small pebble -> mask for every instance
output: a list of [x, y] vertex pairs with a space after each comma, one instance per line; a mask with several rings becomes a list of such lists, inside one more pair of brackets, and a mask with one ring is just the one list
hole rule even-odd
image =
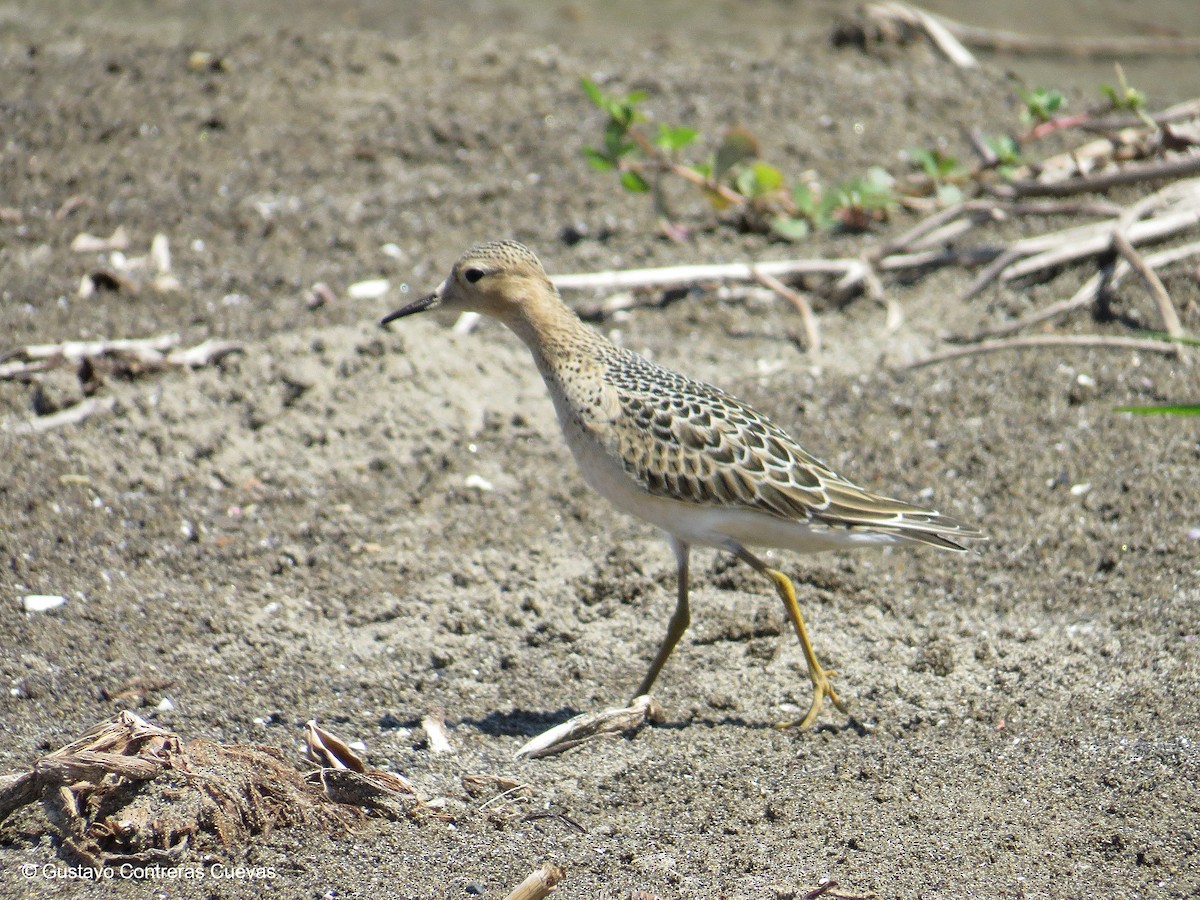
[[27, 595], [22, 598], [23, 609], [27, 612], [42, 612], [57, 608], [63, 605], [67, 602], [67, 597], [60, 595]]

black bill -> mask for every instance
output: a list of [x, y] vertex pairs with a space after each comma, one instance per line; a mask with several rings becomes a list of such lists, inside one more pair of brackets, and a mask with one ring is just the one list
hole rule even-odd
[[434, 292], [418, 299], [384, 317], [379, 324], [386, 325], [391, 322], [409, 315], [423, 311], [436, 304], [439, 296]]

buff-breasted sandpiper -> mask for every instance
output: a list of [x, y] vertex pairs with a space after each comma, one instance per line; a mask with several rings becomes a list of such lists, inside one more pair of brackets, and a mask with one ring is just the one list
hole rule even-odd
[[565, 439], [586, 481], [617, 508], [658, 527], [667, 534], [677, 562], [677, 602], [665, 636], [635, 696], [647, 694], [690, 622], [688, 591], [688, 554], [694, 544], [727, 551], [771, 580], [803, 649], [815, 694], [800, 727], [812, 726], [826, 697], [840, 710], [847, 711], [812, 648], [790, 578], [746, 549], [751, 545], [801, 553], [892, 545], [927, 545], [961, 552], [959, 540], [981, 537], [979, 531], [952, 518], [867, 491], [835, 473], [762, 414], [718, 388], [685, 377], [614, 344], [587, 326], [565, 305], [536, 256], [519, 242], [502, 241], [479, 244], [462, 256], [436, 290], [383, 318], [383, 324], [432, 308], [478, 312], [499, 320], [526, 343], [549, 390]]

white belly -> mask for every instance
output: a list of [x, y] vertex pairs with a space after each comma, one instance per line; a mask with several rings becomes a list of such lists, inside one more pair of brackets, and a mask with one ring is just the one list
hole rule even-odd
[[731, 542], [749, 547], [765, 547], [808, 553], [837, 549], [876, 546], [898, 542], [893, 535], [867, 532], [854, 532], [805, 521], [791, 521], [757, 510], [742, 507], [705, 505], [650, 495], [627, 474], [620, 462], [573, 421], [559, 417], [566, 441], [588, 484], [618, 509], [654, 525], [688, 544], [708, 546], [729, 550]]

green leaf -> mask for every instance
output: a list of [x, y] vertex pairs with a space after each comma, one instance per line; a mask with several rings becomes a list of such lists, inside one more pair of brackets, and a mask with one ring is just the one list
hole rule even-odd
[[[1129, 85], [1122, 67], [1119, 62], [1114, 64], [1119, 86], [1116, 88], [1107, 84], [1101, 84], [1101, 91], [1109, 100], [1111, 105], [1117, 109], [1127, 109], [1133, 112], [1140, 113], [1146, 102], [1146, 97], [1145, 93]], [[1146, 124], [1153, 127], [1153, 123], [1143, 116]]]
[[615, 164], [611, 158], [604, 153], [592, 147], [584, 147], [582, 153], [589, 164], [595, 169], [599, 171], [609, 171], [615, 168]]
[[1161, 340], [1165, 342], [1178, 343], [1187, 346], [1191, 346], [1200, 347], [1200, 338], [1187, 335], [1174, 336], [1165, 332], [1151, 331], [1141, 331], [1140, 335], [1150, 338]]
[[1200, 415], [1200, 404], [1164, 404], [1162, 405], [1130, 406], [1118, 407], [1113, 411], [1140, 415], [1166, 415], [1191, 417]]
[[886, 210], [891, 208], [896, 202], [894, 187], [895, 179], [886, 170], [878, 166], [873, 166], [868, 171], [866, 176], [858, 181], [855, 187], [859, 200], [858, 205], [865, 209]]
[[610, 159], [615, 161], [626, 155], [637, 150], [637, 145], [626, 139], [627, 130], [614, 123], [606, 127], [604, 134], [605, 151]]
[[783, 174], [775, 167], [762, 161], [757, 160], [748, 167], [740, 171], [735, 179], [737, 190], [745, 196], [752, 198], [759, 198], [780, 189], [784, 183]]
[[807, 182], [799, 181], [793, 185], [792, 198], [795, 206], [805, 216], [811, 218], [815, 213], [818, 207], [819, 198], [818, 193]]
[[946, 207], [954, 206], [963, 202], [964, 197], [961, 189], [956, 185], [943, 183], [938, 186], [936, 194], [940, 204]]
[[751, 198], [758, 196], [759, 194], [755, 177], [752, 169], [746, 168], [738, 172], [734, 180], [734, 186], [738, 193]]
[[1031, 90], [1018, 89], [1019, 94], [1025, 106], [1024, 113], [1025, 117], [1034, 121], [1046, 121], [1066, 105], [1066, 96], [1060, 91], [1039, 86]]
[[907, 153], [912, 162], [924, 171], [926, 175], [932, 179], [936, 179], [938, 175], [938, 171], [937, 158], [934, 151], [921, 147], [912, 147], [907, 150]]
[[735, 128], [727, 132], [718, 148], [713, 165], [713, 178], [719, 180], [732, 168], [749, 160], [756, 158], [759, 154], [758, 142], [750, 132], [742, 128]]
[[984, 144], [994, 153], [999, 163], [1006, 165], [1015, 165], [1021, 162], [1020, 150], [1015, 139], [1008, 135], [988, 136], [984, 135]]
[[751, 166], [750, 170], [754, 173], [755, 179], [761, 193], [766, 193], [778, 190], [784, 185], [784, 178], [782, 172], [774, 166], [761, 161], [755, 161]]
[[772, 220], [770, 227], [772, 233], [790, 241], [798, 241], [806, 238], [812, 233], [812, 226], [806, 219], [781, 216]]
[[679, 150], [691, 143], [698, 137], [699, 131], [685, 126], [673, 127], [660, 123], [658, 136], [655, 144], [661, 149], [667, 152], [674, 152]]
[[579, 82], [582, 89], [594, 105], [601, 109], [607, 109], [607, 98], [596, 83], [590, 79], [582, 77]]
[[627, 170], [621, 173], [621, 182], [627, 191], [635, 193], [644, 193], [650, 191], [650, 185], [641, 174], [633, 170]]
[[872, 166], [868, 170], [865, 180], [866, 184], [875, 189], [885, 190], [890, 192], [894, 185], [895, 179], [887, 170], [880, 166]]
[[919, 147], [912, 147], [906, 152], [913, 163], [920, 167], [931, 180], [939, 181], [957, 174], [961, 168], [959, 161], [954, 157], [946, 154], [939, 150]]

